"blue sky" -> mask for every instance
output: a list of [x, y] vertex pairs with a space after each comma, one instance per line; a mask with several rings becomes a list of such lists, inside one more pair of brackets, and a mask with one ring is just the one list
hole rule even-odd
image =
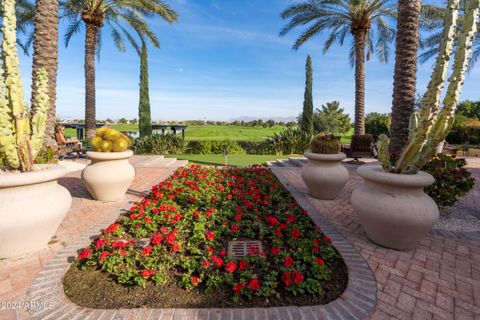
[[[323, 36], [318, 37], [297, 51], [291, 49], [294, 40], [301, 30], [295, 31], [283, 38], [278, 38], [278, 33], [285, 23], [280, 17], [280, 12], [297, 0], [166, 0], [180, 15], [179, 21], [173, 26], [159, 20], [151, 22], [161, 41], [161, 50], [150, 48], [149, 53], [151, 107], [153, 120], [174, 120], [201, 119], [226, 120], [241, 116], [258, 117], [289, 117], [298, 115], [302, 108], [305, 74], [305, 60], [308, 53], [312, 56], [314, 73], [314, 106], [319, 107], [327, 101], [339, 100], [347, 113], [354, 114], [354, 75], [348, 61], [348, 46], [340, 47], [334, 45], [326, 55], [322, 54]], [[105, 32], [101, 56], [97, 64], [97, 119], [138, 118], [138, 102], [139, 58], [132, 48], [128, 48], [126, 53], [120, 53], [114, 48], [109, 34]], [[57, 113], [64, 120], [84, 118], [84, 86], [83, 59], [84, 29], [66, 48], [62, 39], [60, 40]], [[393, 72], [393, 60], [388, 64], [382, 64], [372, 57], [366, 66], [366, 112], [389, 112], [391, 107]], [[480, 64], [468, 75], [461, 99], [479, 99]], [[417, 87], [422, 93], [430, 76], [432, 61], [419, 66]], [[23, 56], [21, 60], [23, 75], [26, 86], [30, 86], [30, 70], [31, 58]], [[65, 28], [61, 25], [61, 36]]]

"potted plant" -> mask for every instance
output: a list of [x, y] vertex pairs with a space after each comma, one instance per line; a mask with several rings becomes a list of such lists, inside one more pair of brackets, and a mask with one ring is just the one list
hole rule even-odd
[[[439, 218], [439, 213], [436, 203], [424, 192], [424, 188], [434, 183], [434, 179], [430, 174], [420, 171], [433, 157], [437, 146], [445, 139], [452, 127], [456, 108], [472, 48], [472, 42], [475, 35], [480, 4], [480, 0], [475, 0], [468, 4], [460, 26], [459, 22], [459, 0], [450, 0], [445, 18], [443, 35], [439, 49], [439, 53], [428, 88], [423, 99], [421, 112], [412, 116], [410, 123], [410, 134], [409, 141], [398, 156], [392, 157], [388, 152], [389, 140], [384, 134], [380, 138], [378, 159], [382, 165], [364, 166], [359, 168], [358, 173], [365, 180], [364, 184], [356, 188], [352, 193], [351, 202], [368, 237], [378, 244], [400, 250], [413, 248], [424, 235], [429, 232]], [[452, 71], [441, 109], [440, 104], [441, 91], [446, 78], [448, 63], [455, 42], [457, 46]]]
[[129, 159], [134, 155], [133, 151], [129, 149], [131, 143], [130, 138], [118, 131], [108, 128], [101, 128], [96, 131], [96, 135], [91, 142], [92, 146], [95, 151], [87, 151], [87, 157], [92, 161], [82, 172], [82, 181], [93, 198], [102, 201], [115, 201], [123, 198], [135, 176], [135, 168], [129, 163]]
[[48, 91], [48, 76], [45, 69], [40, 69], [36, 81], [37, 94], [36, 99], [37, 108], [34, 113], [29, 112], [24, 101], [24, 93], [20, 73], [18, 55], [16, 47], [16, 33], [15, 0], [3, 0], [1, 5], [3, 15], [1, 60], [3, 61], [0, 77], [0, 153], [2, 153], [2, 165], [0, 172], [0, 259], [23, 255], [40, 250], [46, 246], [68, 211], [71, 205], [71, 195], [65, 188], [57, 184], [57, 179], [66, 173], [66, 168], [56, 165], [34, 165], [34, 159], [41, 149], [44, 140], [48, 110], [50, 106]]
[[346, 158], [345, 154], [340, 152], [341, 147], [339, 139], [332, 134], [320, 133], [311, 140], [310, 147], [310, 151], [303, 154], [308, 160], [307, 165], [302, 168], [301, 175], [311, 194], [315, 198], [327, 200], [335, 199], [342, 189], [349, 178], [349, 174], [347, 170], [340, 162]]

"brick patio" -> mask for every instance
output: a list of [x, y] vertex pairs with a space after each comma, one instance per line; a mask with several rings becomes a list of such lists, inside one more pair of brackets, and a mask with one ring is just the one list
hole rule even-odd
[[[355, 173], [355, 166], [347, 165], [352, 176], [346, 187], [335, 201], [322, 201], [309, 197], [306, 188], [301, 180], [298, 168], [274, 168], [275, 172], [284, 183], [288, 183], [288, 188], [297, 193], [324, 215], [336, 228], [360, 253], [367, 261], [376, 278], [377, 286], [375, 311], [369, 319], [480, 319], [480, 241], [464, 239], [464, 235], [451, 234], [447, 237], [443, 234], [433, 233], [428, 236], [412, 251], [400, 252], [379, 247], [368, 240], [358, 222], [349, 202], [351, 190], [362, 181]], [[0, 261], [0, 301], [18, 301], [25, 298], [25, 294], [33, 279], [54, 255], [70, 244], [93, 225], [100, 222], [104, 216], [125, 205], [168, 173], [168, 169], [138, 167], [136, 179], [126, 200], [108, 204], [98, 203], [90, 199], [79, 179], [79, 173], [70, 174], [61, 180], [62, 184], [69, 188], [74, 198], [72, 209], [62, 224], [48, 249], [29, 257], [12, 261]], [[226, 312], [218, 310], [195, 310], [185, 311], [136, 309], [133, 313], [126, 310], [98, 313], [104, 319], [118, 318], [159, 319], [205, 319], [209, 318], [222, 319], [253, 319], [253, 314], [258, 315], [255, 311], [233, 310]], [[352, 318], [334, 313], [330, 314], [312, 312], [308, 315], [290, 312], [287, 308], [273, 308], [273, 314], [266, 312], [259, 313], [266, 319], [299, 319]], [[474, 190], [458, 203], [462, 206], [480, 213], [480, 191], [478, 183]], [[475, 178], [480, 181], [480, 159], [472, 158], [467, 160]], [[0, 310], [0, 319], [15, 319], [17, 314], [13, 311]], [[72, 309], [66, 318], [71, 319], [78, 313], [79, 309]], [[134, 163], [141, 163], [145, 158], [135, 158]], [[91, 319], [98, 319], [90, 311]]]

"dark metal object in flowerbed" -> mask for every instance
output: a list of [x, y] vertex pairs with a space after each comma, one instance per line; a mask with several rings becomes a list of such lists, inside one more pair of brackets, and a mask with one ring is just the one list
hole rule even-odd
[[[149, 195], [133, 206], [128, 213], [103, 231], [89, 248], [83, 250], [64, 278], [65, 293], [74, 303], [92, 308], [174, 307], [280, 306], [287, 305], [315, 305], [328, 303], [341, 295], [347, 286], [347, 268], [331, 243], [269, 169], [257, 167], [237, 169], [220, 169], [195, 167], [178, 169], [169, 179], [154, 187]], [[233, 250], [229, 244], [242, 244], [242, 251]]]

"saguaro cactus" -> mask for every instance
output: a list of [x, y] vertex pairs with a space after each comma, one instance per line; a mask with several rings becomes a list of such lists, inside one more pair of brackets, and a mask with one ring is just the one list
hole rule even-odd
[[[409, 142], [402, 152], [393, 170], [397, 173], [417, 173], [432, 157], [436, 146], [443, 141], [451, 130], [459, 97], [464, 80], [468, 62], [471, 56], [473, 39], [477, 30], [477, 23], [480, 7], [480, 0], [472, 0], [466, 3], [465, 13], [460, 30], [456, 32], [458, 28], [460, 0], [448, 0], [448, 12], [445, 17], [443, 34], [439, 49], [439, 54], [432, 75], [422, 102], [422, 109], [419, 119], [411, 119], [412, 129]], [[447, 74], [449, 60], [453, 50], [455, 41], [457, 46], [454, 57], [454, 62], [451, 75], [448, 81], [448, 87], [442, 104], [441, 101], [441, 94]]]
[[45, 69], [40, 69], [36, 80], [38, 89], [36, 99], [38, 107], [34, 115], [29, 111], [24, 100], [24, 91], [20, 75], [19, 62], [16, 44], [16, 29], [15, 0], [2, 0], [3, 19], [2, 36], [2, 50], [1, 54], [2, 66], [0, 74], [0, 149], [4, 154], [9, 167], [23, 171], [28, 171], [32, 170], [34, 158], [41, 149], [44, 137], [49, 106], [48, 83], [48, 76]]

